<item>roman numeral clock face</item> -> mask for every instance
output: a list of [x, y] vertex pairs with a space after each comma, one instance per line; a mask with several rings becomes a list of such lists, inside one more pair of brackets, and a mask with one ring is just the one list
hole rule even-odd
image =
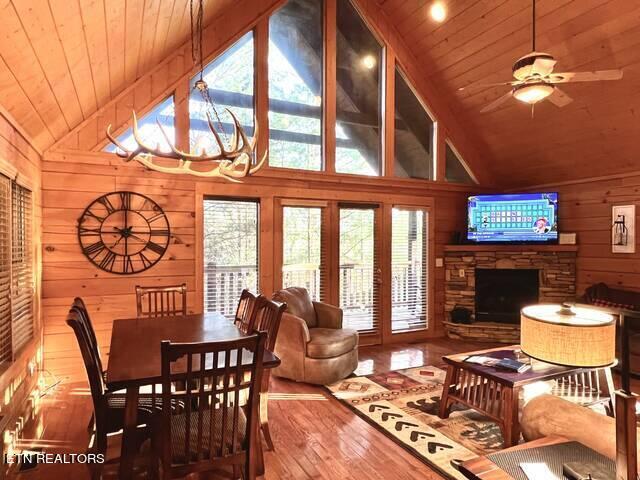
[[112, 192], [99, 198], [89, 205], [79, 219], [78, 228], [79, 241], [84, 255], [95, 265], [102, 270], [117, 274], [133, 274], [146, 270], [159, 261], [167, 250], [170, 238], [169, 222], [161, 207], [148, 197], [132, 192]]

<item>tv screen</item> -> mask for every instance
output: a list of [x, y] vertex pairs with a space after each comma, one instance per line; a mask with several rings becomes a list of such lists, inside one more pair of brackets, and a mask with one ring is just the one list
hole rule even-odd
[[482, 243], [496, 243], [500, 242], [515, 243], [557, 243], [558, 237], [558, 193], [527, 193], [518, 194], [475, 195], [468, 198], [468, 218], [467, 241]]

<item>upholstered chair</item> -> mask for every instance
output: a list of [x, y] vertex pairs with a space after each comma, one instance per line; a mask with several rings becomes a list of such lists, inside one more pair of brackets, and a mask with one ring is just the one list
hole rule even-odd
[[283, 315], [275, 347], [275, 353], [281, 360], [281, 365], [273, 371], [273, 375], [301, 382], [324, 385], [330, 384], [347, 377], [358, 367], [358, 333], [355, 329], [342, 329], [343, 312], [340, 308], [312, 300], [307, 290], [303, 288], [292, 287], [276, 292], [273, 296], [274, 300], [287, 304], [287, 310]]

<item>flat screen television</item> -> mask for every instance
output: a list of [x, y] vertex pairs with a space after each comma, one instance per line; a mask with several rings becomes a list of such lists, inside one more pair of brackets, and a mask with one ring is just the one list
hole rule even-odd
[[543, 243], [552, 244], [558, 242], [558, 193], [525, 193], [519, 194], [476, 195], [468, 197], [468, 216], [467, 241], [475, 243]]

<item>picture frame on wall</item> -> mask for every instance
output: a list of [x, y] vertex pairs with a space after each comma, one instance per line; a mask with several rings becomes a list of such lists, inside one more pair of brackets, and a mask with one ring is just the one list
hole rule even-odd
[[611, 231], [612, 253], [635, 253], [636, 235], [635, 229], [636, 213], [636, 205], [619, 205], [612, 207], [612, 224]]

